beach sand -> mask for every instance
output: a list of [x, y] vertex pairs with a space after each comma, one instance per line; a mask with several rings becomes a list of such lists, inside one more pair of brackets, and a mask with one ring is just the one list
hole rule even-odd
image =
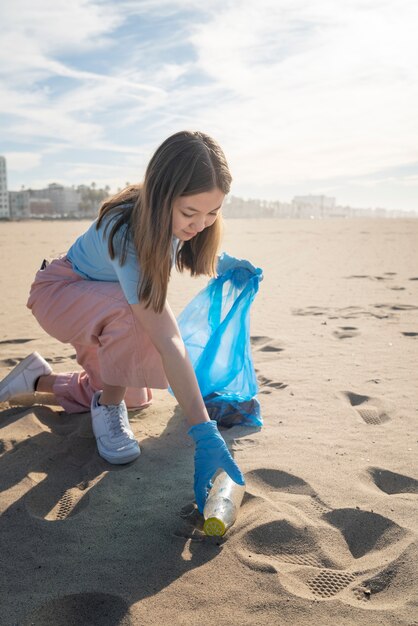
[[[252, 307], [251, 336], [264, 425], [259, 431], [239, 426], [221, 432], [247, 479], [247, 492], [236, 523], [223, 538], [202, 538], [192, 502], [193, 448], [182, 413], [169, 393], [159, 390], [151, 407], [131, 415], [131, 423], [143, 452], [130, 466], [110, 466], [98, 456], [88, 414], [66, 415], [56, 406], [31, 405], [31, 397], [0, 406], [0, 455], [1, 626], [140, 625], [198, 625], [375, 626], [410, 626], [418, 623], [418, 464], [417, 460], [418, 220], [358, 220], [333, 221], [227, 220], [223, 248], [231, 254], [247, 258], [264, 269], [265, 277]], [[45, 334], [25, 306], [30, 283], [43, 258], [61, 254], [86, 227], [87, 222], [26, 222], [0, 224], [1, 276], [0, 343], [0, 373], [2, 377], [27, 354], [37, 349], [59, 372], [77, 368], [72, 347], [60, 344]], [[169, 300], [177, 315], [207, 280], [173, 275]]]

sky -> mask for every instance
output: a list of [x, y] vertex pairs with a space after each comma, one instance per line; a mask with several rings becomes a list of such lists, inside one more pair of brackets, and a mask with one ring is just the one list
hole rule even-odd
[[418, 2], [414, 0], [195, 0], [7, 0], [0, 4], [0, 154], [7, 158], [8, 189], [41, 188], [51, 183], [109, 185], [112, 190], [142, 179], [147, 164], [155, 149], [171, 134], [184, 129], [200, 130], [213, 136], [224, 149], [233, 177], [232, 195], [286, 202], [301, 194], [324, 194], [336, 197], [338, 205], [418, 211]]

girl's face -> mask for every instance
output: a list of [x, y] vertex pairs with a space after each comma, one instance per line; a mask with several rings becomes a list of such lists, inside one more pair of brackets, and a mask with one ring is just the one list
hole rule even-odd
[[186, 241], [191, 239], [197, 234], [213, 224], [219, 215], [225, 194], [216, 187], [214, 190], [186, 196], [180, 196], [173, 202], [172, 225], [173, 235], [182, 241]]

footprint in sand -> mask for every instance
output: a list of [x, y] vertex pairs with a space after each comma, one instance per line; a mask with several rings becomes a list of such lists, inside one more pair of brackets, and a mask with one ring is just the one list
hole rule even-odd
[[282, 494], [291, 494], [291, 496], [304, 496], [299, 502], [302, 508], [308, 510], [310, 514], [313, 510], [321, 515], [330, 509], [313, 490], [310, 485], [300, 478], [292, 474], [279, 470], [267, 468], [261, 468], [248, 472], [246, 476], [254, 494], [268, 494], [269, 498], [278, 499], [282, 499]]
[[326, 570], [322, 569], [319, 574], [307, 580], [307, 585], [314, 596], [323, 599], [329, 598], [337, 594], [343, 590], [355, 580], [355, 576], [348, 572], [340, 572], [332, 570]]
[[266, 344], [271, 341], [271, 338], [266, 336], [251, 336], [250, 340], [251, 344], [257, 348], [257, 347], [262, 346]]
[[361, 308], [356, 306], [349, 306], [335, 309], [336, 314], [336, 318], [347, 319], [354, 319], [365, 316], [366, 312]]
[[334, 563], [320, 547], [315, 528], [301, 525], [285, 519], [268, 522], [254, 527], [242, 534], [238, 554], [238, 558], [253, 571], [278, 574], [280, 581], [292, 594], [305, 596], [301, 579], [297, 574], [301, 571], [305, 574], [315, 572], [315, 576], [323, 568], [334, 568]]
[[[252, 570], [262, 574], [277, 576], [281, 585], [291, 593], [300, 597], [325, 601], [336, 599], [351, 605], [356, 604], [359, 600], [372, 601], [376, 609], [381, 608], [381, 601], [390, 600], [395, 596], [395, 603], [407, 602], [413, 595], [413, 577], [408, 577], [408, 564], [411, 557], [406, 558], [412, 544], [406, 546], [411, 533], [383, 515], [351, 508], [332, 510], [323, 503], [307, 482], [298, 477], [279, 470], [260, 468], [247, 474], [247, 493], [253, 497], [247, 502], [243, 530], [235, 535], [233, 541], [237, 548], [237, 557]], [[277, 518], [262, 524], [257, 524], [257, 507], [265, 506], [264, 499], [271, 514], [277, 509]], [[303, 504], [308, 499], [317, 501], [320, 517], [310, 523], [306, 516], [307, 507]], [[415, 488], [415, 484], [404, 482], [401, 487]], [[272, 499], [272, 492], [276, 492], [280, 499]], [[401, 595], [398, 588], [400, 581], [403, 586]], [[394, 560], [393, 555], [398, 549], [398, 554]]]
[[284, 348], [281, 342], [270, 337], [264, 336], [254, 336], [250, 338], [251, 344], [254, 348], [254, 356], [257, 361], [270, 361], [274, 359], [278, 353], [282, 352]]
[[49, 363], [53, 364], [57, 364], [62, 363], [66, 361], [68, 357], [61, 356], [58, 356], [54, 357], [45, 357], [45, 360]]
[[361, 584], [353, 588], [354, 597], [359, 601], [366, 602], [370, 602], [371, 598], [384, 591], [388, 588], [394, 580], [397, 572], [395, 566], [391, 565], [374, 576], [366, 579], [361, 582]]
[[271, 353], [269, 352], [275, 353], [283, 351], [284, 349], [280, 344], [278, 341], [273, 341], [259, 348], [259, 351], [262, 352]]
[[344, 327], [339, 327], [339, 330], [334, 331], [333, 335], [339, 339], [353, 338], [359, 334], [357, 327], [349, 326], [342, 326]]
[[83, 490], [81, 486], [76, 488], [71, 488], [66, 490], [58, 501], [54, 508], [51, 511], [44, 519], [50, 520], [62, 520], [75, 515], [85, 508], [86, 508], [89, 502], [88, 494], [83, 496]]
[[396, 272], [385, 272], [382, 276], [380, 275], [351, 275], [344, 278], [351, 279], [365, 279], [382, 281], [387, 280], [392, 280], [395, 275], [396, 277]]
[[[19, 364], [26, 357], [14, 357], [12, 358], [1, 359], [0, 361], [0, 365], [1, 365], [5, 367], [12, 368]], [[2, 342], [0, 342], [0, 343], [7, 344], [13, 343], [15, 342], [4, 341]], [[26, 340], [26, 339], [21, 341], [18, 343], [22, 343], [27, 341], [31, 341], [30, 339]]]
[[[302, 309], [293, 309], [291, 314], [301, 316], [319, 316], [326, 315], [328, 319], [332, 320], [337, 319], [342, 319], [346, 320], [357, 319], [367, 317], [373, 317], [381, 319], [388, 319], [395, 316], [395, 314], [388, 311], [379, 312], [367, 310], [357, 306], [347, 306], [349, 307], [335, 308], [309, 307]], [[348, 336], [345, 332], [351, 333], [358, 329], [351, 330], [348, 326], [348, 331], [344, 331], [344, 326], [342, 330], [338, 332], [344, 335], [344, 336], [338, 338], [345, 338], [349, 336], [354, 336], [350, 334]], [[389, 305], [394, 310], [399, 310], [396, 306], [400, 307], [402, 305]], [[384, 308], [388, 305], [375, 305], [379, 308]]]
[[249, 437], [239, 438], [233, 439], [229, 445], [230, 450], [234, 451], [234, 452], [238, 451], [242, 452], [253, 448], [259, 445], [259, 440]]
[[[354, 586], [352, 590], [355, 600], [365, 602], [378, 610], [384, 605], [392, 607], [398, 605], [416, 603], [416, 585], [413, 584], [416, 579], [416, 546], [411, 542], [400, 554], [398, 557], [386, 563], [384, 568], [377, 571], [370, 572], [368, 576], [363, 571], [363, 577], [358, 585]], [[418, 621], [411, 621], [410, 624], [418, 624]]]
[[355, 306], [347, 306], [349, 307], [335, 308], [308, 307], [304, 309], [293, 309], [291, 314], [301, 316], [319, 316], [326, 315], [328, 319], [332, 320], [337, 319], [349, 320], [373, 316], [372, 317], [387, 319], [395, 316], [393, 313], [386, 312], [374, 312]]
[[366, 395], [362, 395], [347, 391], [348, 392], [342, 392], [344, 396], [349, 402], [351, 406], [355, 409], [360, 416], [367, 424], [374, 425], [381, 425], [391, 419], [381, 400], [377, 398], [373, 398]]
[[32, 338], [16, 338], [18, 339], [4, 340], [0, 341], [0, 345], [11, 344], [21, 344], [33, 341], [35, 340]]
[[[244, 542], [244, 550], [258, 556], [255, 560], [251, 556], [251, 561], [246, 560], [247, 564], [253, 569], [259, 570], [259, 563], [267, 562], [277, 572], [280, 566], [276, 562], [319, 568], [333, 565], [322, 552], [317, 542], [314, 532], [306, 527], [298, 526], [286, 520], [272, 521], [255, 527], [245, 533]], [[268, 557], [265, 560], [259, 557]]]
[[245, 475], [251, 485], [256, 487], [262, 491], [269, 491], [280, 492], [310, 496], [316, 496], [316, 494], [309, 484], [299, 477], [281, 470], [266, 468], [261, 468], [250, 471]]
[[[401, 551], [409, 532], [387, 518], [355, 509], [333, 510], [323, 516], [323, 520], [337, 531], [331, 532], [317, 525], [297, 525], [283, 519], [260, 525], [244, 533], [240, 558], [249, 568], [259, 572], [277, 573], [280, 583], [291, 593], [308, 599], [329, 600], [335, 597], [350, 604], [354, 601], [366, 599], [388, 589], [395, 578], [404, 578], [404, 553], [388, 565], [388, 554], [397, 543]], [[405, 583], [404, 596], [413, 595], [413, 585]], [[341, 561], [345, 561], [345, 567], [328, 555], [330, 551], [335, 555], [341, 554]], [[385, 567], [379, 570], [375, 560], [380, 550], [381, 554], [380, 562]], [[351, 554], [351, 563], [344, 553], [344, 543]], [[373, 573], [367, 577], [367, 569]], [[361, 560], [361, 565], [356, 564]]]
[[411, 311], [418, 310], [418, 306], [414, 305], [407, 304], [389, 303], [381, 303], [373, 305], [375, 307], [373, 308], [382, 309], [386, 309], [390, 311]]
[[384, 549], [388, 544], [396, 542], [406, 537], [407, 531], [399, 526], [391, 520], [378, 514], [371, 512], [348, 508], [346, 509], [336, 509], [324, 514], [323, 519], [340, 530], [353, 557], [358, 559], [364, 556], [369, 552]]
[[368, 474], [374, 484], [382, 491], [390, 495], [402, 493], [407, 493], [418, 494], [418, 480], [413, 478], [384, 469], [372, 467], [368, 469]]
[[20, 363], [23, 359], [24, 358], [8, 358], [0, 360], [0, 364], [5, 367], [10, 367], [10, 368], [14, 367]]
[[75, 432], [66, 436], [56, 444], [52, 443], [47, 448], [44, 458], [40, 460], [37, 471], [29, 472], [28, 478], [32, 483], [32, 488], [25, 496], [25, 508], [31, 516], [49, 521], [61, 521], [76, 516], [88, 507], [90, 500], [89, 491], [108, 471], [123, 471], [125, 466], [110, 465], [98, 456], [90, 425], [86, 426], [89, 420], [82, 417]]
[[284, 383], [280, 382], [276, 382], [262, 375], [256, 376], [260, 386], [260, 392], [258, 393], [265, 394], [270, 394], [275, 389], [280, 390], [285, 389], [288, 385]]
[[382, 281], [387, 280], [392, 280], [392, 276], [396, 275], [393, 273], [386, 273], [386, 275], [382, 276], [373, 276], [372, 278], [376, 280]]
[[292, 309], [292, 314], [298, 316], [322, 316], [327, 314], [329, 310], [330, 309], [322, 307], [314, 306], [307, 306], [309, 307], [298, 309]]
[[34, 517], [50, 521], [61, 521], [76, 515], [86, 508], [89, 503], [89, 498], [88, 491], [91, 485], [87, 482], [82, 482], [77, 486], [62, 487], [62, 481], [56, 478], [52, 479], [48, 479], [45, 474], [40, 473], [37, 475], [31, 473], [27, 476], [31, 479], [34, 486], [27, 496], [25, 502], [27, 511]]
[[55, 626], [65, 626], [71, 624], [99, 624], [103, 626], [117, 625], [122, 626], [131, 626], [133, 622], [130, 615], [129, 602], [120, 596], [96, 592], [67, 595], [52, 599], [37, 607], [23, 622], [21, 626], [44, 626], [49, 623]]

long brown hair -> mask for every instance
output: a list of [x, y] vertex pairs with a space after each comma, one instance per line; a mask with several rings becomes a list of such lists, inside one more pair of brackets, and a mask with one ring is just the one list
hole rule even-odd
[[[229, 192], [232, 178], [223, 152], [219, 145], [208, 135], [195, 131], [181, 131], [167, 138], [155, 152], [148, 165], [143, 183], [128, 187], [105, 202], [98, 213], [97, 229], [106, 215], [116, 217], [108, 225], [110, 229], [108, 241], [110, 258], [115, 258], [114, 237], [121, 227], [128, 226], [122, 231], [120, 261], [121, 265], [126, 261], [129, 237], [131, 237], [136, 250], [141, 273], [138, 295], [139, 299], [146, 307], [150, 306], [157, 312], [161, 312], [165, 303], [172, 262], [172, 214], [174, 201], [180, 196], [192, 195], [213, 190], [217, 188], [225, 194]], [[216, 256], [220, 243], [222, 228], [221, 214], [213, 224], [197, 234], [193, 239], [181, 243], [176, 254], [176, 267], [181, 271], [189, 268], [191, 275], [215, 275]]]

